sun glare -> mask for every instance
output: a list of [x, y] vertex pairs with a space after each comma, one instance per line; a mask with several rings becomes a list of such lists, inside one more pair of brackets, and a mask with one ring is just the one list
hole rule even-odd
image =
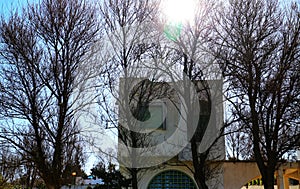
[[168, 22], [175, 23], [179, 23], [192, 22], [192, 21], [194, 17], [195, 7], [196, 5], [195, 0], [162, 0], [162, 11], [165, 18]]

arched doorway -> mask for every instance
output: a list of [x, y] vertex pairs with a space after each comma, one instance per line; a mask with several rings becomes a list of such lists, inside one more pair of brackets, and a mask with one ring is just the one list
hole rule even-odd
[[180, 171], [174, 170], [167, 170], [169, 171], [164, 171], [155, 176], [150, 182], [147, 189], [197, 189], [197, 188], [194, 182], [189, 176], [184, 173]]

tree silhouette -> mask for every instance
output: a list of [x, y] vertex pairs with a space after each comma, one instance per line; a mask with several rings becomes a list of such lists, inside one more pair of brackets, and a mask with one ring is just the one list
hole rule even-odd
[[220, 65], [223, 69], [222, 72], [228, 87], [226, 91], [227, 99], [230, 104], [232, 121], [237, 121], [241, 127], [246, 129], [250, 134], [254, 156], [261, 174], [265, 189], [270, 189], [274, 187], [274, 173], [278, 166], [280, 161], [286, 153], [296, 150], [300, 146], [299, 113], [300, 108], [299, 104], [300, 94], [299, 66], [300, 28], [299, 5], [296, 3], [291, 3], [290, 7], [282, 8], [278, 1], [274, 0], [265, 1], [259, 0], [255, 1], [245, 0], [233, 0], [223, 10], [218, 16], [216, 20], [215, 36], [212, 39], [212, 47]]
[[67, 162], [73, 161], [79, 149], [81, 140], [78, 136], [80, 129], [77, 123], [79, 112], [87, 103], [83, 95], [89, 86], [88, 81], [94, 70], [88, 68], [89, 53], [92, 46], [97, 39], [99, 29], [95, 10], [84, 1], [52, 0], [44, 0], [36, 4], [29, 5], [20, 12], [17, 12], [6, 19], [3, 16], [0, 22], [1, 27], [0, 32], [1, 45], [0, 50], [1, 61], [0, 74], [0, 98], [1, 128], [0, 135], [1, 139], [11, 144], [21, 156], [28, 157], [28, 161], [33, 162], [49, 189], [60, 189], [62, 182], [62, 174]]

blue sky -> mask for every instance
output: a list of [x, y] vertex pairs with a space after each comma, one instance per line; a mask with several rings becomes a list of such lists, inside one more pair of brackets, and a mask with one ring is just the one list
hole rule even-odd
[[0, 11], [1, 15], [7, 15], [7, 17], [10, 13], [12, 9], [13, 10], [19, 9], [26, 5], [29, 2], [33, 2], [36, 0], [0, 0]]

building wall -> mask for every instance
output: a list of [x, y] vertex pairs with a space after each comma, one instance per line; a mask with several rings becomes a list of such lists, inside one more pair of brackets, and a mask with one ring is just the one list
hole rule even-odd
[[[180, 165], [180, 161], [190, 161], [190, 165], [192, 159], [189, 141], [195, 132], [190, 132], [191, 125], [182, 124], [186, 126], [181, 127], [180, 120], [186, 120], [187, 116], [183, 113], [178, 111], [178, 109], [185, 109], [181, 103], [180, 97], [173, 97], [173, 102], [165, 98], [158, 99], [166, 105], [166, 126], [165, 130], [158, 129], [153, 131], [149, 136], [152, 146], [159, 147], [148, 150], [144, 150], [139, 152], [135, 152], [138, 156], [143, 157], [139, 159], [145, 164], [150, 165], [150, 167], [139, 175], [140, 178], [139, 183], [139, 188], [144, 189], [146, 188], [153, 177], [161, 172], [168, 170], [177, 170], [185, 173], [193, 179], [193, 174], [186, 166], [166, 166], [165, 162], [169, 160], [175, 156], [178, 157], [177, 161]], [[199, 137], [199, 152], [204, 152], [207, 148], [211, 146], [220, 133], [219, 132], [223, 125], [223, 105], [222, 82], [221, 80], [215, 80], [213, 81], [207, 81], [210, 88], [209, 90], [211, 103], [211, 112], [208, 124], [203, 138]], [[225, 156], [225, 144], [224, 137], [221, 137], [212, 149], [209, 158], [211, 160], [224, 160]], [[119, 139], [119, 148], [118, 153], [121, 166], [130, 166], [132, 154], [130, 151], [128, 153], [126, 146], [122, 146]], [[222, 172], [220, 172], [208, 182], [211, 188], [222, 189], [223, 187], [223, 177]], [[132, 84], [132, 88], [136, 86], [142, 79], [129, 78], [133, 80], [128, 83]], [[196, 98], [198, 101], [205, 99], [198, 91]], [[196, 127], [199, 126], [198, 119], [195, 119]], [[129, 112], [121, 112], [119, 117], [124, 115]], [[120, 88], [124, 87], [121, 79]], [[137, 160], [136, 164], [140, 165], [141, 161]], [[159, 162], [156, 164], [152, 165], [151, 162]], [[203, 107], [200, 106], [200, 111], [201, 113]], [[132, 91], [131, 87], [126, 90]], [[120, 123], [126, 125], [128, 122]], [[173, 137], [176, 140], [169, 140]], [[175, 144], [171, 142], [180, 142]], [[200, 81], [198, 85], [202, 85]], [[170, 86], [178, 84], [174, 83]], [[201, 86], [197, 89], [201, 90]]]

